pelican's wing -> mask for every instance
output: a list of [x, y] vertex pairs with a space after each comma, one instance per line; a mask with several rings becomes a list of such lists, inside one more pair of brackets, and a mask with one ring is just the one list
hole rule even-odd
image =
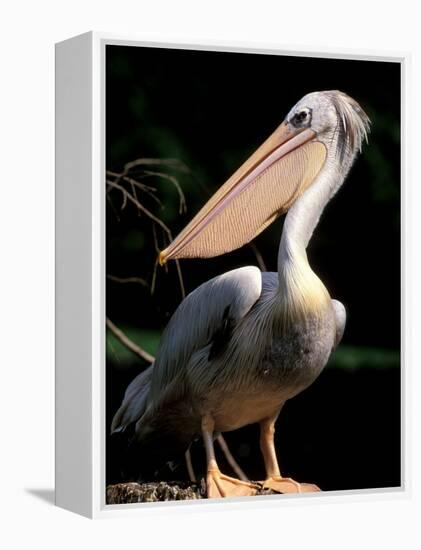
[[182, 379], [185, 367], [194, 352], [212, 343], [211, 354], [213, 349], [221, 343], [217, 341], [225, 326], [234, 324], [247, 314], [261, 295], [262, 285], [262, 275], [259, 269], [253, 266], [247, 266], [226, 273], [210, 280], [200, 286], [185, 298], [173, 315], [163, 334], [155, 361], [151, 383], [150, 402], [156, 404], [161, 398], [164, 391], [171, 387], [171, 392], [182, 389]]
[[141, 417], [145, 410], [152, 372], [153, 364], [134, 378], [127, 388], [124, 395], [123, 401], [113, 418], [111, 426], [111, 433], [124, 431], [129, 425], [136, 421]]

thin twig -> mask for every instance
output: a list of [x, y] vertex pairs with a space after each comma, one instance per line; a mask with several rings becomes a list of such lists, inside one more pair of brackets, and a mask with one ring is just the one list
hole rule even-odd
[[232, 455], [226, 442], [221, 433], [216, 438], [228, 462], [234, 471], [241, 480], [245, 481], [249, 481], [247, 477]]
[[153, 236], [154, 246], [155, 252], [157, 256], [159, 255], [160, 251], [160, 250], [157, 237], [156, 229], [155, 225], [152, 225]]
[[114, 182], [108, 181], [107, 184], [121, 191], [123, 195], [124, 195], [140, 210], [144, 213], [164, 230], [171, 241], [172, 239], [171, 232], [164, 222], [153, 214], [138, 201], [122, 186]]
[[267, 271], [267, 268], [263, 259], [262, 255], [257, 247], [254, 242], [252, 242], [248, 244], [251, 248], [256, 258], [258, 264], [261, 271]]
[[137, 283], [147, 288], [149, 288], [149, 286], [147, 282], [143, 279], [139, 277], [127, 277], [123, 278], [111, 275], [107, 275], [108, 279], [114, 282], [125, 284], [126, 283]]
[[183, 279], [181, 268], [179, 260], [175, 260], [176, 267], [179, 280], [180, 287], [182, 298], [183, 299], [184, 299], [186, 295], [185, 292], [184, 280]]
[[109, 203], [111, 207], [111, 208], [114, 213], [116, 217], [118, 222], [120, 222], [120, 218], [118, 214], [118, 212], [115, 207], [109, 195], [107, 194], [106, 196]]
[[168, 166], [175, 169], [185, 173], [190, 173], [190, 169], [181, 161], [179, 159], [171, 158], [166, 159], [148, 158], [140, 158], [142, 159], [137, 159], [126, 164], [124, 167], [125, 174], [130, 171], [139, 166], [146, 166], [157, 165]]
[[152, 278], [151, 282], [150, 291], [151, 295], [153, 296], [155, 292], [156, 280], [158, 264], [158, 261], [155, 261], [154, 266]]
[[140, 347], [136, 344], [120, 329], [108, 318], [106, 318], [106, 325], [109, 330], [131, 351], [140, 357], [144, 360], [150, 363], [154, 363], [154, 357]]
[[188, 473], [191, 482], [196, 482], [197, 480], [193, 467], [191, 454], [190, 449], [189, 447], [185, 453], [185, 460]]
[[169, 181], [173, 184], [177, 191], [179, 195], [179, 214], [181, 214], [187, 210], [185, 197], [180, 185], [175, 177], [171, 175], [167, 174], [163, 172], [159, 172], [146, 170], [144, 172], [146, 176], [155, 176], [160, 177]]
[[[156, 190], [157, 189], [143, 184], [134, 179], [127, 176], [125, 176], [121, 179], [130, 183], [132, 187], [137, 187], [149, 196], [162, 207], [162, 202], [155, 194]], [[137, 196], [135, 192], [134, 195], [137, 200]]]
[[[106, 172], [107, 176], [113, 177], [116, 181], [125, 178], [129, 178], [128, 173], [125, 171], [121, 173], [115, 172], [108, 170]], [[152, 187], [140, 182], [136, 182], [143, 188], [147, 188], [151, 191], [156, 191], [156, 188]]]
[[125, 209], [125, 208], [127, 204], [127, 198], [129, 194], [126, 192], [127, 193], [123, 193], [123, 202], [121, 206], [121, 210]]
[[[130, 181], [130, 182], [132, 193], [134, 197], [137, 201], [139, 201], [136, 190], [136, 187], [134, 183], [134, 180]], [[140, 216], [140, 212], [138, 210], [138, 216]]]

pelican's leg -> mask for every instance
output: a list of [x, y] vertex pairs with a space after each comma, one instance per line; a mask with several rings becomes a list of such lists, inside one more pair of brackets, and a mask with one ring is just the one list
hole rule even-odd
[[312, 492], [321, 491], [315, 484], [300, 483], [290, 478], [283, 477], [280, 472], [274, 443], [275, 423], [278, 415], [264, 420], [260, 422], [260, 446], [263, 456], [265, 464], [267, 478], [262, 483], [265, 488], [269, 488], [282, 493], [291, 493]]
[[207, 461], [207, 494], [208, 498], [215, 498], [233, 496], [250, 496], [256, 494], [258, 486], [252, 483], [233, 478], [221, 473], [216, 461], [213, 442], [214, 422], [211, 416], [206, 416], [202, 418], [202, 432], [203, 440], [205, 445]]

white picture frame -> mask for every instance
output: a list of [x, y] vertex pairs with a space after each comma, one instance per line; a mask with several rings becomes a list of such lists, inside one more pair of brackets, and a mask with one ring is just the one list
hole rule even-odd
[[[191, 44], [162, 44], [98, 33], [87, 33], [56, 44], [56, 505], [91, 518], [157, 513], [165, 506], [180, 512], [191, 506], [209, 509], [220, 506], [232, 508], [300, 505], [295, 497], [285, 496], [281, 499], [269, 496], [225, 502], [206, 500], [142, 504], [106, 505], [105, 498], [105, 200], [104, 193], [105, 161], [105, 46], [120, 45], [249, 52], [286, 55], [391, 61], [402, 64], [402, 215], [407, 201], [406, 186], [406, 159], [405, 152], [408, 54], [400, 53], [393, 57], [371, 52], [331, 51], [316, 52], [273, 48], [269, 45], [257, 48], [223, 43]], [[408, 461], [407, 423], [408, 419], [408, 374], [405, 352], [406, 345], [405, 320], [407, 312], [403, 309], [402, 322], [402, 487], [395, 489], [369, 489], [354, 491], [343, 491], [306, 495], [307, 501], [314, 504], [348, 500], [364, 500], [401, 498], [408, 495], [410, 475]], [[405, 244], [402, 239], [403, 256], [405, 261]], [[402, 290], [402, 305], [405, 297]]]

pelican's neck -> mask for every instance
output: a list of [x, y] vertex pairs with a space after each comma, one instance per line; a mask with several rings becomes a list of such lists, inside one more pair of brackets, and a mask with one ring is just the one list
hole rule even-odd
[[309, 310], [319, 309], [329, 296], [327, 291], [323, 284], [311, 268], [308, 262], [306, 250], [314, 230], [326, 205], [336, 190], [343, 181], [344, 176], [340, 174], [336, 167], [336, 162], [327, 162], [311, 186], [301, 195], [290, 209], [285, 220], [278, 255], [279, 296], [293, 317]]
[[338, 184], [337, 180], [339, 176], [338, 172], [333, 169], [323, 169], [314, 182], [297, 200], [290, 209], [286, 217], [283, 229], [279, 251], [278, 260], [278, 270], [285, 261], [293, 260], [296, 254], [305, 255], [305, 251], [322, 213]]

